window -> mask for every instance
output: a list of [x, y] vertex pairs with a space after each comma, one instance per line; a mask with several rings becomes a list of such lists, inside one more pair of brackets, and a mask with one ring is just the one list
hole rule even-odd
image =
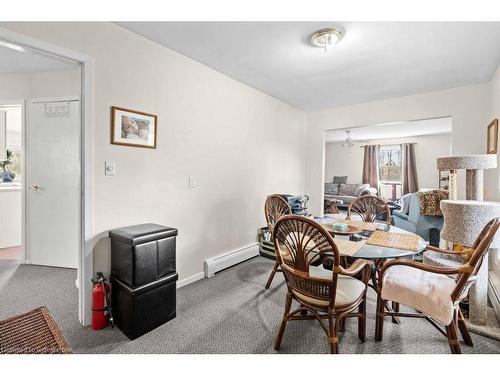
[[380, 147], [379, 154], [379, 166], [380, 182], [401, 182], [401, 145], [385, 145]]

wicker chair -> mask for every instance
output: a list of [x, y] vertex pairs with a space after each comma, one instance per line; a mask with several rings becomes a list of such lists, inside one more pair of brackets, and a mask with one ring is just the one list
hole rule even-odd
[[373, 222], [376, 220], [382, 221], [390, 225], [391, 220], [391, 216], [389, 207], [385, 201], [378, 197], [371, 195], [366, 195], [358, 198], [353, 201], [349, 206], [347, 212], [347, 219], [350, 220], [351, 218], [351, 211], [357, 214], [366, 222]]
[[[265, 206], [265, 215], [268, 227], [272, 234], [275, 223], [279, 220], [278, 219], [281, 217], [292, 213], [291, 207], [289, 206], [287, 201], [280, 195], [271, 195], [266, 199]], [[265, 285], [265, 289], [269, 288], [274, 277], [277, 271], [281, 271], [279, 268], [279, 263], [277, 257], [271, 273]]]
[[[287, 321], [295, 320], [308, 320], [317, 319], [328, 336], [332, 353], [339, 353], [337, 333], [343, 319], [353, 317], [358, 317], [358, 336], [363, 343], [366, 337], [366, 293], [370, 271], [370, 264], [364, 260], [357, 260], [348, 270], [339, 265], [340, 258], [338, 250], [330, 234], [320, 225], [311, 219], [295, 215], [285, 215], [275, 224], [273, 235], [275, 248], [280, 266], [284, 273], [288, 288], [285, 309], [277, 338], [275, 344], [275, 350], [279, 350]], [[309, 266], [320, 258], [327, 253], [333, 258], [333, 270], [328, 278], [309, 274], [316, 268]], [[298, 309], [290, 312], [292, 300], [297, 301], [300, 305]], [[361, 281], [353, 276], [361, 275]], [[329, 322], [325, 326], [324, 318]]]
[[[500, 225], [499, 219], [493, 219], [487, 224], [479, 235], [470, 249], [463, 250], [460, 254], [464, 259], [464, 264], [458, 267], [438, 267], [409, 260], [393, 260], [386, 263], [381, 269], [379, 283], [375, 340], [382, 341], [384, 316], [418, 317], [425, 318], [447, 338], [452, 354], [460, 354], [461, 350], [457, 336], [457, 326], [460, 331], [465, 344], [471, 346], [472, 342], [458, 304], [466, 297], [469, 289], [475, 281], [477, 273], [493, 239]], [[385, 304], [388, 300], [412, 307], [422, 313], [415, 313], [389, 312], [385, 311]], [[458, 253], [429, 246], [427, 249], [445, 254], [456, 254]], [[443, 330], [438, 324], [443, 324], [447, 329]]]

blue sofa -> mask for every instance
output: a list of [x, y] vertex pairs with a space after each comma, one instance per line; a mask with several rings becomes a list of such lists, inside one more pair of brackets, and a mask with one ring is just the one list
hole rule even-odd
[[[394, 211], [393, 214], [394, 225], [399, 228], [415, 233], [422, 237], [424, 240], [429, 241], [429, 229], [434, 228], [441, 230], [443, 226], [443, 217], [422, 215], [421, 216], [420, 201], [418, 193], [411, 193], [401, 199], [407, 201], [402, 205], [402, 211]], [[408, 206], [408, 212], [405, 208], [406, 202]], [[405, 210], [409, 213], [404, 213]]]

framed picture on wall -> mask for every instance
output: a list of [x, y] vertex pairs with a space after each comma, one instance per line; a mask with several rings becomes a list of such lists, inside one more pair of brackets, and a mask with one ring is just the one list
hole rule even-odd
[[498, 133], [498, 119], [494, 119], [490, 124], [487, 129], [487, 153], [490, 154], [495, 154], [497, 153]]
[[157, 128], [157, 115], [147, 113], [114, 106], [112, 107], [111, 124], [111, 144], [139, 147], [152, 148], [156, 148]]

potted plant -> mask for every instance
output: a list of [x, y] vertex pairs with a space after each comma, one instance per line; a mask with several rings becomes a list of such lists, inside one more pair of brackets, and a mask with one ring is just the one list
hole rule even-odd
[[15, 177], [15, 173], [9, 170], [9, 166], [13, 164], [14, 154], [12, 150], [7, 150], [6, 155], [6, 159], [4, 159], [0, 160], [0, 167], [2, 171], [1, 173], [0, 171], [0, 178], [4, 183], [7, 182], [11, 182], [13, 181]]

